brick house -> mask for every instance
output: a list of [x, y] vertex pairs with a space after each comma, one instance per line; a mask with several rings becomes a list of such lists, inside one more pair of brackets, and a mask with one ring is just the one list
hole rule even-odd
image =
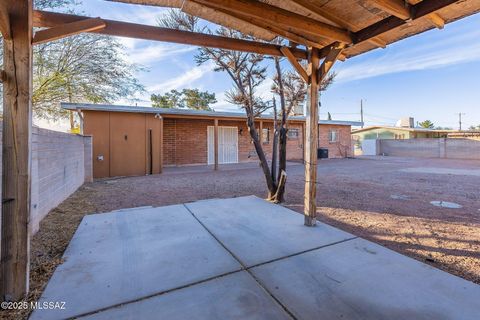
[[[214, 132], [216, 122], [218, 133], [218, 164], [245, 162], [258, 160], [254, 147], [249, 135], [244, 113], [239, 113], [141, 107], [132, 107], [108, 105], [62, 103], [64, 109], [75, 111], [81, 114], [83, 134], [93, 136], [93, 170], [94, 178], [151, 174], [160, 173], [164, 166], [198, 165], [214, 164], [214, 151], [215, 147]], [[319, 148], [328, 149], [328, 158], [352, 157], [353, 153], [350, 134], [352, 125], [361, 125], [357, 122], [323, 120], [319, 121]], [[289, 126], [287, 148], [287, 160], [303, 160], [304, 156], [305, 117], [295, 116], [289, 118]], [[265, 152], [269, 158], [272, 152], [273, 118], [270, 114], [258, 118], [257, 125]]]

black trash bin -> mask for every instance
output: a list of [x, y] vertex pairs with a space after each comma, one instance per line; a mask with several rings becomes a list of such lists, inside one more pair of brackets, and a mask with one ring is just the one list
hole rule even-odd
[[328, 158], [328, 148], [318, 148], [317, 151], [317, 158], [320, 159], [324, 158]]

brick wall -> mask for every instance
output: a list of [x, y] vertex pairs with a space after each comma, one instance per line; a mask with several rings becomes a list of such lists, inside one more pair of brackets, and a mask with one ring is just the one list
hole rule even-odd
[[[213, 120], [183, 119], [170, 119], [166, 118], [164, 121], [163, 143], [164, 153], [163, 157], [165, 166], [203, 164], [207, 164], [207, 127], [215, 125]], [[257, 161], [258, 160], [253, 143], [252, 144], [247, 125], [245, 121], [219, 120], [219, 126], [224, 126], [237, 127], [238, 131], [238, 154], [239, 162]], [[288, 152], [286, 157], [290, 160], [296, 159], [298, 160], [303, 159], [303, 133], [301, 124], [293, 124], [289, 127], [299, 130], [299, 139], [289, 139], [287, 143]], [[262, 144], [269, 160], [271, 158], [273, 131], [273, 123], [264, 122], [263, 127], [270, 129], [270, 141]], [[259, 127], [259, 123], [257, 123], [257, 130]]]
[[172, 119], [167, 119], [164, 119], [163, 141], [164, 155], [164, 165], [175, 165], [198, 164], [203, 164], [207, 163], [207, 128], [209, 125], [213, 125], [213, 120]]
[[[38, 230], [40, 222], [51, 209], [57, 206], [79, 187], [85, 182], [92, 181], [93, 177], [92, 168], [92, 137], [75, 135], [47, 130], [34, 127], [32, 131], [31, 185], [31, 205], [30, 228], [32, 234]], [[0, 142], [1, 140], [1, 134], [2, 130], [0, 130]]]
[[[338, 158], [353, 157], [353, 149], [351, 141], [351, 126], [335, 125], [329, 125], [319, 125], [319, 147], [324, 148], [328, 148], [329, 154], [329, 158]], [[336, 131], [339, 136], [337, 142], [329, 142], [329, 131]]]
[[410, 157], [442, 158], [459, 159], [469, 159], [480, 160], [480, 141], [473, 139], [459, 139], [461, 138], [449, 139], [442, 138], [436, 139], [433, 138], [429, 139], [416, 139], [394, 140], [384, 139], [378, 140], [377, 147], [377, 154], [383, 154], [391, 156]]

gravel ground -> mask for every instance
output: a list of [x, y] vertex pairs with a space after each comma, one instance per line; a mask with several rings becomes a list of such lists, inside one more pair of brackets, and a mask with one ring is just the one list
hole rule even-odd
[[[480, 209], [479, 178], [480, 161], [381, 157], [375, 158], [339, 159], [322, 160], [319, 165], [317, 198], [318, 202], [318, 219], [325, 222], [456, 275], [480, 284]], [[216, 172], [206, 167], [171, 168], [161, 175], [101, 180], [86, 184], [54, 210], [42, 221], [40, 231], [33, 237], [32, 248], [31, 292], [27, 300], [33, 301], [38, 298], [55, 268], [61, 261], [62, 255], [83, 216], [87, 214], [147, 205], [158, 206], [195, 201], [210, 198], [227, 198], [253, 194], [264, 198], [266, 194], [261, 170], [254, 164], [241, 165], [225, 166]], [[299, 212], [303, 210], [304, 167], [300, 164], [289, 164], [285, 206]], [[433, 206], [429, 201], [447, 201], [460, 204], [463, 208], [453, 209]], [[26, 312], [12, 313], [1, 312], [3, 318], [19, 319], [26, 316]], [[445, 172], [454, 172], [463, 174], [449, 174]]]

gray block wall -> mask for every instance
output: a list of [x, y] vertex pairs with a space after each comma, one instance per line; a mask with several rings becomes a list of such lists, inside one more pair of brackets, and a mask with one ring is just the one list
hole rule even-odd
[[[33, 127], [32, 129], [31, 190], [31, 201], [30, 228], [32, 235], [38, 231], [40, 221], [47, 215], [49, 211], [57, 206], [81, 186], [85, 182], [91, 182], [93, 179], [92, 164], [92, 137], [59, 132]], [[1, 125], [0, 125], [0, 146], [2, 134]]]
[[377, 154], [381, 155], [407, 157], [443, 158], [458, 159], [467, 159], [480, 160], [480, 140], [455, 138], [449, 139], [442, 138], [438, 139], [428, 139], [407, 139], [403, 140], [383, 139], [378, 140], [377, 147]]

